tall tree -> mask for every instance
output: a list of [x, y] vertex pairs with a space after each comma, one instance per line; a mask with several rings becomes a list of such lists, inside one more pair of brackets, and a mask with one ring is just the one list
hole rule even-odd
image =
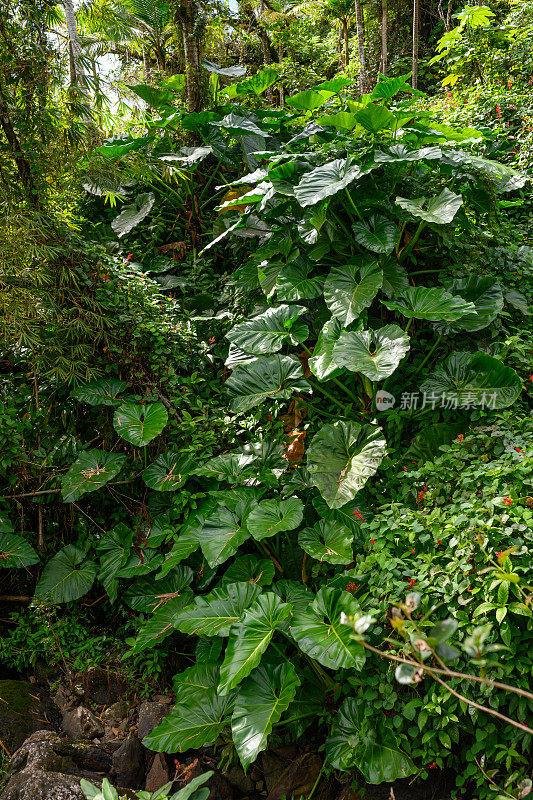
[[367, 74], [366, 69], [365, 46], [364, 12], [362, 1], [363, 0], [355, 0], [355, 8], [356, 26], [358, 49], [358, 54], [360, 67], [359, 78], [359, 83], [361, 94], [365, 93], [367, 86]]
[[413, 0], [413, 19], [412, 42], [412, 85], [413, 89], [417, 89], [418, 77], [419, 44], [419, 0]]
[[78, 32], [75, 12], [72, 0], [62, 0], [68, 34], [70, 83], [71, 87], [78, 86], [83, 93], [84, 86], [83, 83], [84, 74], [83, 65], [81, 60], [82, 54], [82, 48]]
[[388, 57], [388, 11], [387, 0], [382, 0], [382, 14], [381, 37], [382, 46], [381, 63], [381, 71], [383, 75], [387, 75]]
[[206, 93], [206, 80], [205, 71], [202, 66], [204, 43], [204, 34], [205, 28], [195, 0], [175, 0], [175, 17], [182, 35], [185, 61], [186, 89], [189, 112], [197, 112], [202, 109]]

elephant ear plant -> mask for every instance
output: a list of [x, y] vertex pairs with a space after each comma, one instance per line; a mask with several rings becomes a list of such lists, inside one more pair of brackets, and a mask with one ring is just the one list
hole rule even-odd
[[[351, 677], [367, 670], [376, 650], [372, 637], [375, 601], [370, 592], [358, 599], [335, 579], [346, 572], [357, 589], [354, 568], [366, 542], [362, 530], [365, 506], [384, 490], [379, 471], [400, 466], [414, 435], [424, 435], [428, 420], [445, 425], [436, 439], [443, 445], [454, 425], [438, 417], [440, 407], [467, 415], [511, 406], [521, 394], [521, 382], [514, 370], [480, 349], [477, 332], [497, 323], [503, 306], [501, 287], [487, 276], [477, 277], [450, 261], [448, 243], [452, 235], [471, 235], [482, 214], [478, 196], [489, 182], [492, 195], [516, 188], [524, 182], [518, 173], [463, 150], [478, 134], [471, 130], [451, 132], [393, 99], [407, 87], [402, 79], [385, 80], [357, 103], [343, 94], [344, 82], [298, 94], [280, 113], [235, 102], [211, 114], [197, 115], [197, 130], [217, 155], [239, 152], [245, 168], [222, 189], [245, 188], [246, 193], [223, 201], [208, 252], [224, 248], [236, 266], [231, 284], [240, 306], [253, 309], [227, 329], [226, 396], [236, 431], [253, 431], [252, 439], [209, 459], [171, 445], [167, 410], [161, 402], [134, 402], [119, 381], [94, 382], [76, 392], [80, 401], [107, 409], [127, 455], [86, 449], [62, 479], [65, 502], [111, 487], [123, 475], [151, 498], [153, 513], [140, 550], [132, 529], [122, 524], [97, 535], [93, 554], [66, 548], [46, 566], [36, 595], [62, 603], [80, 596], [98, 579], [112, 602], [120, 600], [147, 617], [130, 643], [130, 658], [174, 635], [182, 635], [195, 660], [175, 676], [176, 708], [143, 742], [149, 749], [174, 753], [224, 742], [247, 769], [267, 746], [271, 736], [297, 739], [312, 724], [324, 734], [327, 764], [338, 770], [359, 770], [368, 782], [394, 781], [420, 769], [401, 747], [387, 718], [363, 719], [349, 695]], [[424, 407], [381, 408], [380, 396], [423, 394]], [[305, 443], [298, 468], [291, 460], [280, 422], [284, 411], [289, 430]], [[419, 667], [414, 659], [396, 676], [401, 683], [416, 683]], [[444, 665], [456, 652], [442, 647], [437, 655]], [[436, 652], [436, 635], [428, 639], [431, 659]], [[67, 567], [76, 580], [65, 580]]]

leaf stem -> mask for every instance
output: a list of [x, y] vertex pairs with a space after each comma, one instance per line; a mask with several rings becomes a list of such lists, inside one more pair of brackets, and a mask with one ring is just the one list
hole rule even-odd
[[410, 254], [418, 240], [423, 230], [426, 226], [426, 222], [421, 221], [415, 233], [412, 238], [402, 251], [399, 256], [399, 263], [402, 263], [409, 254]]
[[308, 383], [314, 388], [316, 389], [329, 399], [338, 407], [345, 413], [345, 406], [340, 402], [330, 393], [325, 389], [317, 382], [308, 378], [307, 379]]
[[416, 377], [420, 372], [433, 353], [440, 343], [442, 339], [442, 335], [439, 336], [434, 344], [420, 365], [418, 369], [415, 374]]

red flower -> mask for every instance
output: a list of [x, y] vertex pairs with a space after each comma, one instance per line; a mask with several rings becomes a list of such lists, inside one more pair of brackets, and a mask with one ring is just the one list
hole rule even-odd
[[437, 769], [438, 767], [437, 762], [435, 761], [429, 765], [429, 769]]
[[272, 415], [270, 414], [267, 415], [267, 420], [271, 421], [272, 419]]
[[409, 587], [412, 588], [417, 582], [417, 580], [413, 578], [410, 578], [408, 581]]
[[105, 281], [109, 280], [109, 276], [106, 274], [104, 274], [103, 277], [103, 281]]
[[522, 452], [522, 449], [520, 447], [515, 447], [516, 452], [520, 452], [518, 453]]
[[501, 557], [499, 556], [503, 555], [503, 551], [497, 551], [496, 554], [497, 557]]
[[457, 437], [457, 441], [462, 441], [464, 440], [464, 436], [463, 434], [459, 434]]
[[129, 254], [128, 254], [126, 258], [126, 262], [128, 262], [133, 258], [133, 254], [131, 253]]
[[365, 519], [359, 510], [355, 509], [353, 512], [353, 514], [357, 520], [365, 521]]
[[513, 501], [511, 497], [505, 497], [503, 501], [505, 506], [511, 506], [513, 503]]
[[417, 502], [420, 503], [424, 502], [426, 496], [426, 492], [424, 491], [420, 491], [417, 496]]
[[373, 546], [375, 543], [375, 539], [373, 538], [371, 538], [370, 541]]
[[347, 586], [346, 588], [349, 592], [353, 593], [358, 589], [360, 588], [360, 585], [356, 585], [354, 582], [350, 582]]
[[405, 466], [403, 466], [403, 471], [407, 472], [405, 471], [407, 471], [407, 467]]
[[213, 336], [214, 337], [210, 337], [208, 341], [209, 341], [209, 344], [213, 344], [215, 341], [215, 337]]

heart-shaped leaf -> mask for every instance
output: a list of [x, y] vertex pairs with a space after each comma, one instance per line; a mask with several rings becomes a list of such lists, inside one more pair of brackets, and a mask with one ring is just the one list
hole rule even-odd
[[441, 455], [440, 446], [449, 444], [460, 434], [464, 432], [465, 428], [465, 422], [457, 423], [438, 423], [424, 427], [422, 431], [416, 436], [410, 446], [405, 453], [405, 461], [415, 461], [422, 462], [432, 460]]
[[408, 73], [406, 74], [392, 78], [385, 78], [380, 75], [378, 82], [372, 92], [371, 97], [373, 100], [378, 99], [383, 99], [387, 100], [393, 97], [400, 91], [410, 93], [412, 89], [408, 82], [412, 73]]
[[81, 453], [64, 476], [61, 483], [61, 489], [64, 502], [74, 502], [87, 493], [99, 489], [119, 473], [126, 459], [125, 455], [114, 454], [96, 449]]
[[254, 459], [253, 454], [245, 454], [241, 452], [230, 452], [215, 457], [195, 469], [194, 474], [207, 477], [212, 477], [232, 483], [238, 483], [249, 480], [257, 471], [256, 467], [253, 465]]
[[235, 412], [243, 412], [262, 402], [268, 397], [275, 399], [289, 399], [296, 391], [311, 393], [311, 388], [303, 376], [303, 370], [300, 362], [293, 357], [276, 355], [258, 358], [249, 364], [239, 366], [232, 374], [226, 383], [226, 387], [231, 398], [231, 409]]
[[284, 500], [265, 500], [260, 502], [250, 513], [247, 519], [247, 526], [254, 539], [259, 541], [283, 531], [293, 530], [299, 526], [303, 518], [303, 503], [299, 498], [294, 497]]
[[359, 316], [362, 310], [370, 306], [383, 282], [383, 273], [377, 262], [373, 261], [362, 265], [354, 262], [348, 263], [338, 267], [333, 267], [324, 284], [324, 298], [328, 307], [334, 316], [340, 320], [342, 326], [348, 326]]
[[271, 584], [274, 578], [275, 572], [275, 568], [273, 563], [270, 559], [262, 558], [251, 554], [247, 554], [237, 558], [228, 568], [222, 577], [219, 585], [222, 587], [235, 583], [242, 582], [259, 586], [266, 586]]
[[396, 747], [393, 734], [386, 738], [378, 737], [375, 728], [362, 730], [363, 723], [358, 712], [357, 702], [352, 698], [346, 698], [335, 720], [330, 736], [326, 742], [326, 759], [333, 767], [345, 771], [352, 771], [355, 767], [361, 772], [365, 780], [372, 785], [404, 778], [414, 773], [416, 769], [411, 759]]
[[260, 96], [264, 91], [275, 83], [279, 79], [279, 75], [276, 69], [270, 68], [265, 68], [267, 69], [260, 70], [253, 76], [245, 80], [239, 82], [236, 87], [236, 95], [241, 96], [250, 93]]
[[113, 378], [105, 378], [93, 381], [75, 389], [71, 394], [74, 398], [92, 405], [96, 405], [115, 406], [118, 395], [127, 388], [127, 384], [119, 379]]
[[254, 583], [232, 583], [223, 588], [217, 588], [207, 595], [196, 597], [193, 603], [176, 614], [173, 621], [174, 626], [183, 633], [201, 636], [228, 636], [232, 625], [240, 621], [244, 612], [260, 594], [260, 588]]
[[11, 568], [18, 569], [33, 565], [39, 562], [39, 557], [35, 551], [23, 537], [10, 533], [5, 534], [0, 534], [0, 568]]
[[374, 103], [370, 103], [356, 113], [356, 118], [360, 125], [371, 134], [376, 134], [385, 129], [394, 129], [396, 122], [395, 117], [383, 106]]
[[199, 540], [202, 551], [211, 568], [215, 567], [225, 562], [228, 558], [236, 553], [239, 547], [250, 535], [240, 515], [222, 506], [218, 506], [217, 510], [205, 520], [203, 527], [199, 534]]
[[266, 663], [257, 667], [243, 683], [235, 702], [235, 707], [232, 719], [232, 728], [233, 740], [242, 765], [245, 771], [256, 759], [259, 753], [266, 749], [268, 737], [277, 722], [293, 700], [300, 681], [292, 664], [285, 662], [278, 665]]
[[[216, 689], [219, 682], [219, 668], [217, 664], [208, 662], [206, 663], [197, 663], [174, 676], [172, 683], [176, 698], [176, 703], [185, 703], [194, 698], [201, 698], [203, 692]], [[216, 640], [218, 644], [221, 644], [220, 640]]]
[[269, 136], [266, 132], [262, 130], [251, 120], [235, 114], [229, 114], [222, 119], [223, 120], [211, 122], [212, 125], [218, 127], [223, 128], [231, 134], [244, 135], [252, 134], [263, 138]]
[[113, 425], [117, 433], [125, 440], [136, 446], [144, 446], [154, 439], [166, 426], [168, 419], [168, 414], [163, 403], [159, 402], [141, 404], [125, 401], [116, 409], [113, 421]]
[[122, 596], [123, 601], [131, 608], [137, 611], [145, 613], [151, 613], [171, 596], [182, 592], [191, 583], [193, 575], [192, 570], [186, 566], [178, 566], [164, 578], [157, 578], [152, 575], [143, 576], [134, 581], [127, 589]]
[[275, 287], [277, 294], [278, 300], [291, 301], [305, 299], [307, 300], [319, 297], [322, 292], [323, 284], [323, 278], [319, 277], [308, 277], [308, 270], [304, 263], [291, 263], [282, 269], [278, 277]]
[[168, 452], [159, 456], [155, 462], [143, 471], [143, 479], [148, 487], [158, 491], [172, 491], [182, 486], [185, 482], [189, 474], [192, 470], [193, 460], [190, 455], [183, 455], [178, 453]]
[[386, 452], [386, 443], [380, 426], [337, 421], [323, 426], [313, 438], [307, 450], [307, 466], [313, 483], [318, 489], [330, 508], [338, 508], [351, 500], [377, 470]]
[[374, 158], [376, 163], [397, 163], [426, 160], [439, 160], [442, 156], [442, 150], [437, 146], [433, 146], [416, 149], [410, 149], [401, 143], [390, 147], [388, 152], [376, 152]]
[[299, 533], [298, 540], [300, 547], [313, 558], [319, 561], [325, 561], [332, 564], [347, 564], [353, 561], [352, 545], [354, 534], [347, 528], [333, 521], [320, 520], [311, 528], [306, 528]]
[[229, 724], [235, 700], [234, 695], [224, 696], [217, 695], [214, 688], [203, 690], [200, 703], [198, 696], [194, 694], [187, 700], [176, 705], [169, 716], [147, 736], [143, 740], [143, 745], [152, 751], [175, 753], [203, 747], [215, 742], [224, 726]]
[[220, 683], [218, 689], [220, 694], [226, 693], [236, 686], [258, 666], [262, 655], [268, 646], [277, 627], [290, 616], [291, 606], [282, 602], [278, 596], [272, 593], [266, 593], [259, 596], [246, 612], [241, 622], [233, 627], [230, 634], [224, 660], [220, 672]]
[[516, 309], [522, 312], [524, 315], [529, 316], [532, 314], [529, 308], [528, 302], [525, 296], [520, 292], [516, 290], [510, 290], [505, 292], [505, 297], [506, 301]]
[[323, 105], [335, 93], [328, 91], [320, 91], [306, 90], [286, 99], [287, 104], [292, 107], [299, 110], [312, 111]]
[[190, 589], [186, 589], [180, 596], [171, 598], [157, 607], [148, 620], [138, 631], [135, 642], [126, 655], [128, 657], [134, 656], [149, 647], [152, 648], [161, 642], [175, 630], [173, 623], [174, 617], [183, 607], [189, 603], [192, 598], [193, 594]]
[[348, 668], [361, 669], [365, 661], [365, 653], [362, 645], [352, 639], [351, 627], [341, 622], [341, 614], [353, 616], [359, 613], [359, 607], [353, 598], [344, 590], [324, 587], [319, 592], [307, 610], [294, 613], [289, 631], [302, 651], [318, 661], [324, 666], [331, 669]]
[[303, 176], [300, 182], [295, 188], [295, 196], [302, 207], [314, 205], [322, 200], [335, 194], [345, 188], [362, 174], [361, 168], [354, 158], [337, 159], [315, 169]]
[[313, 356], [308, 359], [308, 364], [312, 373], [321, 380], [341, 372], [333, 361], [333, 350], [342, 330], [341, 323], [335, 316], [325, 324], [320, 333], [316, 344], [313, 351]]
[[226, 338], [242, 350], [249, 353], [258, 355], [278, 351], [287, 342], [294, 344], [304, 341], [309, 335], [307, 326], [297, 320], [306, 309], [301, 306], [282, 305], [276, 308], [269, 308], [265, 312], [236, 325], [226, 334]]
[[461, 297], [452, 295], [440, 287], [429, 288], [425, 287], [409, 287], [400, 292], [391, 299], [381, 301], [388, 309], [397, 311], [407, 318], [414, 318], [432, 321], [441, 321], [454, 322], [466, 315], [476, 315], [476, 309], [474, 303], [466, 301]]
[[131, 232], [131, 230], [144, 220], [151, 210], [155, 201], [155, 195], [151, 192], [141, 194], [136, 197], [134, 203], [124, 206], [120, 214], [111, 222], [111, 226], [119, 238], [120, 238]]
[[116, 575], [127, 560], [133, 543], [134, 531], [120, 523], [111, 530], [102, 535], [96, 549], [97, 554], [100, 558], [100, 568], [98, 577], [112, 602], [116, 601], [118, 590], [118, 582]]
[[64, 603], [79, 599], [88, 592], [91, 588], [97, 573], [97, 566], [93, 561], [85, 560], [86, 552], [73, 545], [68, 545], [59, 551], [45, 566], [35, 590], [33, 604], [42, 603], [49, 604]]
[[395, 222], [379, 215], [373, 215], [367, 220], [362, 220], [357, 222], [352, 225], [355, 240], [362, 246], [373, 252], [389, 254], [393, 251], [399, 239], [400, 232]]
[[519, 375], [510, 367], [506, 366], [500, 361], [482, 352], [472, 353], [454, 352], [444, 361], [439, 364], [432, 375], [422, 385], [421, 390], [431, 398], [445, 398], [456, 407], [470, 407], [477, 405], [491, 409], [506, 408], [514, 403], [522, 391], [522, 385]]
[[462, 197], [453, 193], [449, 189], [445, 188], [438, 196], [428, 199], [424, 197], [411, 200], [401, 197], [397, 197], [395, 201], [399, 206], [414, 216], [423, 220], [429, 223], [438, 224], [447, 224], [453, 221], [456, 214], [463, 203]]
[[352, 331], [342, 331], [334, 346], [332, 357], [332, 363], [339, 367], [344, 367], [354, 372], [361, 373], [373, 381], [381, 380], [391, 375], [408, 352], [410, 345], [408, 336], [398, 325], [389, 325], [374, 331], [370, 330]]
[[475, 313], [463, 315], [456, 323], [447, 326], [440, 324], [436, 326], [439, 333], [447, 334], [463, 330], [471, 332], [486, 328], [499, 314], [503, 308], [503, 294], [499, 284], [489, 277], [477, 276], [473, 276], [463, 279], [456, 279], [446, 283], [445, 289], [453, 295], [462, 297], [465, 301], [473, 303], [475, 308]]

